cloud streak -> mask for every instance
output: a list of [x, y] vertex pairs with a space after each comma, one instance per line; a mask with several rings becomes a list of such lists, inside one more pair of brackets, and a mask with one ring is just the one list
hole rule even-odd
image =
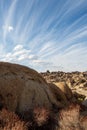
[[37, 1], [31, 0], [26, 0], [26, 2], [23, 0], [17, 0], [6, 2], [5, 0], [1, 0], [0, 3], [1, 4], [0, 11], [0, 15], [5, 17], [4, 18], [4, 19], [0, 21], [0, 29], [1, 27], [0, 36], [0, 60], [5, 61], [15, 62], [18, 63], [32, 67], [38, 70], [39, 71], [44, 71], [47, 69], [53, 70], [74, 71], [76, 70], [83, 71], [87, 70], [87, 65], [86, 61], [87, 57], [87, 7], [87, 1], [85, 0], [76, 0], [72, 2], [73, 1], [67, 0], [35, 0]]

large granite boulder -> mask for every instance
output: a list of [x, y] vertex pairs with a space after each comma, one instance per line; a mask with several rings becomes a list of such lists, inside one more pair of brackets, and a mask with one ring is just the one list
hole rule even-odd
[[59, 105], [61, 108], [67, 106], [69, 102], [68, 101], [63, 91], [61, 91], [61, 89], [54, 84], [53, 83], [49, 83], [49, 89], [53, 94], [55, 98], [59, 104]]
[[9, 110], [13, 111], [17, 111], [17, 112], [21, 113], [30, 109], [31, 109], [36, 106], [45, 106], [49, 108], [54, 107], [52, 106], [58, 105], [56, 100], [53, 95], [49, 89], [47, 82], [45, 81], [39, 73], [34, 70], [24, 66], [16, 64], [13, 64], [5, 62], [0, 62], [0, 108], [4, 107], [8, 109]]
[[67, 98], [67, 99], [71, 99], [73, 96], [72, 91], [71, 90], [65, 82], [54, 82], [54, 83], [57, 87], [61, 89], [61, 90], [65, 95]]

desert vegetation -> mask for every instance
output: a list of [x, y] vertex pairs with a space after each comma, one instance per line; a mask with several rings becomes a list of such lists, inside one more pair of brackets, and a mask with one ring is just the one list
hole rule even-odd
[[[48, 109], [43, 106], [44, 107], [37, 107], [29, 111], [24, 113], [21, 115], [10, 111], [3, 108], [4, 109], [0, 110], [0, 130], [87, 130], [87, 116], [85, 116], [81, 115], [81, 109], [82, 109], [79, 105], [73, 104], [72, 104], [63, 109], [55, 111], [51, 110]], [[22, 115], [24, 115], [25, 113], [25, 116]]]

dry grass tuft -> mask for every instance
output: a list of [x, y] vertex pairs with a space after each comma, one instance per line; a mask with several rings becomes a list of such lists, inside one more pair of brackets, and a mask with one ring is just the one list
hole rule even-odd
[[78, 106], [73, 106], [73, 105], [69, 107], [60, 111], [59, 116], [58, 122], [59, 126], [58, 130], [79, 130], [79, 106], [77, 105]]
[[44, 107], [38, 107], [34, 109], [33, 112], [33, 118], [34, 124], [36, 129], [45, 130], [54, 130], [57, 122], [56, 117], [56, 115], [50, 110]]
[[56, 117], [54, 113], [52, 111], [45, 107], [35, 107], [35, 108], [31, 110], [28, 112], [24, 112], [21, 116], [22, 119], [26, 121], [31, 122], [31, 125], [29, 126], [29, 130], [55, 130], [55, 128], [57, 121], [55, 117]]
[[0, 111], [0, 130], [28, 130], [27, 127], [27, 123], [25, 123], [25, 122], [20, 120], [20, 119], [15, 113], [7, 111], [6, 109], [2, 109], [2, 111]]
[[37, 109], [36, 107], [33, 111], [33, 114], [34, 122], [36, 122], [38, 126], [42, 126], [44, 124], [48, 121], [50, 115], [50, 111], [44, 108], [37, 107]]
[[87, 130], [87, 116], [84, 116], [86, 117], [80, 115], [80, 106], [78, 105], [70, 105], [70, 106], [57, 112], [56, 114], [51, 110], [50, 110], [45, 107], [36, 107], [33, 109], [27, 112], [24, 112], [20, 117], [14, 113], [12, 112], [7, 111], [9, 110], [3, 109], [0, 111], [0, 130]]
[[57, 130], [87, 130], [87, 117], [81, 117], [80, 112], [80, 106], [78, 105], [72, 105], [74, 104], [71, 105], [67, 108], [60, 111], [58, 119], [58, 126]]

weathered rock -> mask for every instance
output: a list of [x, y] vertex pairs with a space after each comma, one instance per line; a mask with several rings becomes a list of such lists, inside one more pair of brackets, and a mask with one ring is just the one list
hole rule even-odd
[[60, 88], [62, 92], [66, 95], [67, 99], [73, 98], [72, 97], [73, 95], [71, 90], [67, 85], [65, 82], [55, 82], [54, 84], [59, 88]]
[[54, 105], [58, 105], [53, 95], [49, 90], [48, 84], [46, 82], [42, 77], [40, 74], [33, 70], [27, 67], [22, 66], [17, 64], [6, 63], [4, 62], [0, 62], [0, 107], [4, 107], [3, 106], [12, 111], [16, 111], [22, 113], [23, 111], [27, 111], [35, 106], [43, 106], [43, 105], [47, 107], [52, 107]]
[[60, 107], [66, 107], [64, 106], [68, 105], [68, 101], [63, 91], [60, 91], [62, 90], [55, 85], [56, 84], [49, 83], [49, 88], [50, 90], [53, 94], [55, 98], [59, 104]]

